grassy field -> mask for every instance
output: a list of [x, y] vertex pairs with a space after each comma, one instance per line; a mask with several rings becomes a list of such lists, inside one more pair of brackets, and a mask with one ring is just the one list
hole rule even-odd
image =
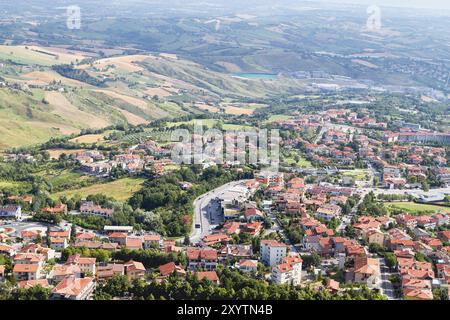
[[124, 178], [116, 181], [100, 184], [96, 184], [91, 186], [78, 189], [64, 191], [53, 194], [52, 198], [56, 199], [62, 196], [72, 197], [78, 195], [82, 197], [86, 197], [90, 195], [97, 194], [104, 194], [115, 199], [119, 201], [127, 201], [133, 194], [141, 189], [142, 185], [145, 180], [143, 179]]
[[312, 168], [313, 166], [311, 162], [300, 156], [298, 161], [296, 161], [295, 157], [295, 153], [291, 152], [291, 153], [288, 157], [284, 157], [283, 162], [284, 162], [289, 165], [295, 164], [297, 167], [306, 168]]
[[293, 118], [292, 116], [280, 114], [278, 115], [271, 115], [267, 120], [263, 121], [264, 124], [268, 124], [280, 121], [285, 121]]
[[391, 202], [386, 205], [389, 207], [406, 211], [412, 214], [436, 213], [438, 212], [445, 213], [450, 213], [450, 207], [446, 207], [428, 204], [424, 204], [411, 202]]
[[79, 187], [80, 185], [84, 185], [89, 184], [95, 182], [95, 178], [85, 175], [81, 174], [81, 173], [69, 170], [50, 170], [48, 171], [40, 172], [39, 175], [43, 176], [51, 183], [54, 189], [64, 190]]
[[342, 173], [343, 176], [346, 176], [355, 178], [355, 180], [363, 181], [367, 180], [368, 176], [368, 171], [366, 170], [361, 169], [358, 169], [354, 170], [341, 170], [340, 173]]
[[208, 128], [212, 128], [217, 122], [217, 120], [215, 119], [203, 119], [197, 120], [193, 119], [195, 120], [185, 121], [171, 122], [167, 122], [167, 127], [171, 128], [174, 127], [181, 125], [190, 125], [196, 123], [200, 125], [207, 126]]
[[45, 66], [74, 62], [78, 59], [82, 59], [84, 56], [79, 55], [63, 53], [59, 53], [51, 50], [33, 46], [12, 46], [0, 45], [0, 58], [2, 59], [14, 61], [14, 62], [24, 64], [33, 64]]
[[50, 156], [50, 158], [54, 159], [58, 159], [62, 154], [70, 155], [82, 152], [86, 150], [87, 149], [49, 149], [47, 150]]
[[21, 182], [12, 181], [8, 181], [0, 180], [0, 189], [16, 189], [14, 188], [21, 189], [27, 189], [31, 187], [31, 185], [27, 183]]
[[81, 143], [95, 143], [104, 141], [104, 134], [85, 134], [87, 135], [80, 136], [73, 139], [69, 140], [70, 142]]
[[[207, 126], [208, 128], [212, 128], [219, 121], [216, 119], [203, 119], [195, 120], [196, 119], [188, 121], [180, 122], [169, 122], [167, 123], [167, 127], [171, 128], [176, 126], [183, 125], [191, 125], [195, 123], [199, 125]], [[224, 123], [222, 127], [223, 127], [224, 130], [243, 130], [252, 128], [252, 127], [245, 125], [234, 124]]]

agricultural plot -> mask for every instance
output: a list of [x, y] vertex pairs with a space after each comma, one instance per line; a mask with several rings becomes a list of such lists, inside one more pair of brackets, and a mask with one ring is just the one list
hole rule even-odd
[[81, 136], [69, 140], [70, 142], [79, 143], [96, 143], [103, 142], [105, 139], [105, 135], [103, 134], [89, 134]]
[[104, 194], [109, 196], [119, 201], [127, 201], [133, 194], [141, 189], [145, 179], [126, 178], [125, 178], [111, 182], [94, 184], [90, 186], [71, 190], [67, 190], [53, 194], [51, 198], [57, 199], [63, 196], [70, 197], [78, 196], [82, 197], [86, 197], [90, 195], [99, 194]]
[[23, 182], [14, 181], [0, 180], [0, 190], [8, 190], [12, 191], [15, 190], [21, 191], [28, 190], [31, 188], [31, 184]]
[[79, 53], [71, 53], [59, 52], [50, 48], [43, 48], [35, 46], [14, 46], [0, 45], [0, 59], [13, 61], [13, 62], [21, 64], [33, 65], [50, 66], [58, 64], [68, 64], [84, 58], [84, 56]]
[[299, 155], [293, 152], [291, 152], [288, 156], [283, 158], [283, 163], [284, 163], [290, 166], [294, 166], [302, 168], [311, 168], [313, 167], [312, 163]]
[[450, 213], [450, 206], [448, 207], [436, 205], [429, 204], [425, 204], [410, 202], [391, 202], [386, 205], [391, 208], [396, 209], [403, 210], [411, 214], [423, 214], [444, 213]]

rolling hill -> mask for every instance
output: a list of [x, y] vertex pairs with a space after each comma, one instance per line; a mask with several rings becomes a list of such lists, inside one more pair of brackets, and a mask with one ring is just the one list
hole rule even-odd
[[274, 79], [270, 80], [248, 79], [210, 70], [200, 64], [168, 54], [158, 54], [125, 55], [106, 57], [92, 57], [90, 53], [76, 52], [59, 48], [42, 48], [34, 46], [0, 46], [0, 62], [4, 66], [0, 70], [0, 149], [43, 142], [53, 136], [76, 133], [85, 128], [102, 128], [113, 124], [128, 123], [135, 125], [148, 123], [158, 119], [173, 119], [192, 114], [198, 115], [221, 112], [232, 114], [251, 114], [254, 106], [245, 109], [245, 104], [230, 105], [244, 100], [263, 99], [285, 93], [296, 93], [301, 84], [289, 79]]

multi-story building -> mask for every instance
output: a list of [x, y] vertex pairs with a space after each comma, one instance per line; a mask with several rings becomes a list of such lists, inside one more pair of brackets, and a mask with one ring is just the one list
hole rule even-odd
[[66, 277], [52, 290], [51, 297], [52, 300], [87, 300], [91, 298], [93, 292], [95, 287], [95, 283], [94, 278], [88, 277], [84, 278]]
[[282, 284], [286, 284], [299, 285], [301, 281], [302, 259], [297, 256], [287, 256], [282, 259], [281, 263], [277, 265], [272, 268], [271, 279], [274, 283], [281, 285]]
[[38, 264], [15, 264], [13, 268], [13, 274], [18, 281], [31, 280], [36, 280], [41, 278], [42, 276], [41, 271], [42, 267]]
[[341, 213], [341, 207], [337, 205], [331, 204], [325, 204], [318, 208], [315, 214], [317, 218], [321, 218], [326, 220], [328, 221], [333, 219], [334, 218], [338, 218]]
[[20, 220], [21, 218], [22, 213], [22, 209], [21, 206], [15, 205], [8, 205], [4, 206], [0, 206], [0, 218], [14, 218]]
[[81, 203], [80, 207], [80, 211], [82, 214], [99, 216], [101, 217], [108, 218], [112, 216], [114, 212], [114, 209], [104, 208], [98, 205], [96, 205], [91, 201], [85, 201]]
[[81, 258], [80, 254], [74, 254], [76, 255], [69, 256], [66, 262], [66, 264], [70, 264], [77, 265], [79, 266], [82, 273], [86, 274], [95, 275], [96, 273], [96, 258], [82, 257]]
[[261, 259], [263, 263], [269, 266], [273, 266], [280, 263], [285, 256], [286, 258], [287, 252], [287, 245], [279, 242], [275, 240], [262, 240], [261, 242], [260, 251], [261, 255]]
[[189, 263], [188, 265], [190, 269], [203, 268], [207, 270], [213, 270], [217, 267], [218, 259], [218, 254], [216, 250], [208, 248], [188, 248], [186, 252], [188, 259]]

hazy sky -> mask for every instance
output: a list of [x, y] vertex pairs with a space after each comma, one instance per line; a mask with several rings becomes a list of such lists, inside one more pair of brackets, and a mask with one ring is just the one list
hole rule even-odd
[[397, 6], [413, 8], [422, 8], [441, 9], [445, 9], [450, 10], [450, 0], [317, 0], [323, 2], [346, 3], [351, 3], [368, 5], [391, 6]]

